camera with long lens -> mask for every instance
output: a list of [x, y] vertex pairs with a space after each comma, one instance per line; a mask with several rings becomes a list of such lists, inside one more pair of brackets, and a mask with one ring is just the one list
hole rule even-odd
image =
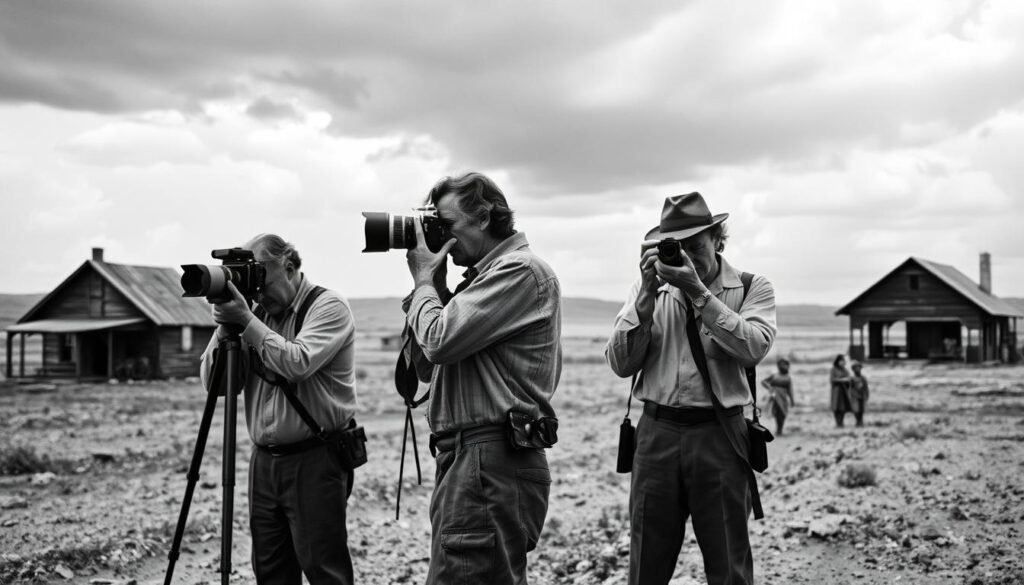
[[222, 260], [222, 265], [182, 265], [181, 285], [184, 292], [183, 297], [205, 297], [212, 302], [222, 302], [231, 300], [232, 296], [227, 286], [228, 282], [232, 282], [246, 300], [252, 303], [265, 286], [266, 270], [262, 264], [256, 261], [252, 251], [236, 247], [236, 248], [212, 250], [212, 258]]
[[415, 216], [394, 215], [382, 212], [362, 212], [365, 219], [365, 240], [366, 246], [363, 252], [383, 252], [393, 249], [413, 249], [416, 245], [415, 221], [422, 219], [423, 233], [427, 247], [434, 253], [439, 252], [446, 240], [446, 229], [432, 208], [418, 208], [420, 214]]
[[684, 265], [682, 254], [681, 246], [679, 241], [671, 238], [659, 242], [657, 247], [658, 249], [658, 258], [664, 265], [680, 267]]

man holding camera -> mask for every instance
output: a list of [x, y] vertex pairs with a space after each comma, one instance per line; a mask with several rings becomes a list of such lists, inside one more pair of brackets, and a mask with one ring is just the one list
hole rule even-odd
[[255, 446], [250, 460], [249, 491], [253, 569], [258, 583], [301, 585], [303, 572], [310, 584], [352, 584], [353, 568], [347, 544], [346, 507], [354, 476], [353, 467], [361, 463], [352, 453], [360, 450], [365, 461], [365, 436], [355, 424], [354, 321], [347, 301], [338, 293], [314, 286], [300, 271], [301, 259], [295, 247], [276, 235], [262, 234], [245, 244], [265, 270], [265, 283], [255, 299], [258, 304], [254, 314], [247, 299], [229, 282], [232, 299], [212, 305], [213, 318], [221, 324], [203, 356], [201, 373], [209, 391], [218, 391], [210, 387], [217, 346], [231, 331], [240, 332], [245, 414], [248, 431]]
[[[641, 245], [640, 275], [617, 316], [605, 353], [610, 366], [621, 377], [639, 375], [632, 394], [644, 403], [644, 414], [637, 427], [630, 499], [631, 538], [629, 584], [665, 584], [671, 579], [681, 547], [687, 518], [691, 518], [709, 585], [753, 583], [753, 564], [747, 525], [752, 503], [746, 425], [742, 410], [753, 401], [743, 369], [755, 366], [769, 351], [777, 329], [773, 286], [762, 275], [749, 278], [732, 267], [721, 254], [727, 237], [723, 223], [729, 214], [712, 215], [699, 192], [666, 198], [659, 225], [650, 231]], [[701, 343], [695, 354], [689, 340]], [[701, 357], [705, 357], [707, 377], [702, 370]]]
[[[431, 450], [436, 456], [436, 483], [430, 506], [432, 540], [427, 583], [526, 584], [526, 554], [536, 546], [546, 515], [551, 478], [544, 449], [555, 444], [557, 424], [550, 401], [559, 379], [561, 367], [560, 324], [560, 285], [552, 269], [531, 251], [524, 234], [514, 231], [513, 215], [501, 190], [483, 174], [470, 173], [438, 182], [428, 194], [448, 239], [437, 254], [428, 249], [420, 221], [416, 221], [416, 247], [409, 250], [406, 258], [416, 286], [406, 304], [410, 357], [421, 380], [431, 382], [427, 416], [431, 432]], [[447, 255], [458, 265], [467, 267], [464, 281], [452, 295], [445, 284]]]

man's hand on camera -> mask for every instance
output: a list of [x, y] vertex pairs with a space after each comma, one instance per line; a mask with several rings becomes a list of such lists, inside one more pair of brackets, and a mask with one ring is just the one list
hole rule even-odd
[[[702, 282], [694, 264], [685, 251], [681, 249], [680, 254], [683, 260], [683, 266], [669, 266], [657, 259], [655, 266], [656, 272], [661, 279], [669, 284], [678, 288], [691, 299], [698, 297], [707, 289]], [[655, 258], [657, 254], [655, 249]]]
[[421, 222], [422, 220], [417, 218], [414, 222], [416, 237], [416, 246], [407, 252], [407, 262], [416, 288], [423, 286], [436, 286], [436, 276], [443, 268], [442, 281], [446, 276], [447, 253], [456, 242], [454, 238], [448, 240], [436, 254], [429, 249], [426, 243]]
[[233, 298], [228, 301], [212, 303], [212, 316], [217, 323], [228, 325], [236, 325], [244, 328], [255, 316], [251, 310], [248, 302], [245, 298], [231, 282], [227, 282], [227, 287]]
[[641, 259], [639, 264], [641, 273], [641, 284], [635, 304], [639, 319], [645, 322], [650, 320], [653, 316], [654, 307], [658, 289], [662, 283], [657, 274], [655, 265], [657, 261], [657, 250], [658, 240], [645, 240], [641, 245]]

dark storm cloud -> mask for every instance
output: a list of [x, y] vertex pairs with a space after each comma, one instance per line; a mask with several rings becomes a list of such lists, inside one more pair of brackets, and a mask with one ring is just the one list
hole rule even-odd
[[[332, 113], [331, 134], [342, 136], [427, 136], [445, 147], [460, 167], [507, 169], [530, 194], [592, 194], [650, 185], [699, 180], [710, 166], [797, 162], [807, 156], [859, 148], [911, 146], [933, 138], [905, 134], [908, 127], [938, 126], [946, 133], [967, 129], [1024, 97], [1024, 76], [1006, 76], [1008, 70], [1024, 70], [1020, 50], [996, 50], [970, 57], [980, 47], [969, 36], [984, 12], [973, 4], [919, 41], [921, 58], [886, 44], [898, 23], [853, 3], [842, 4], [791, 38], [774, 38], [782, 10], [765, 6], [714, 12], [699, 4], [641, 3], [601, 6], [586, 2], [479, 4], [471, 1], [439, 4], [388, 2], [354, 5], [334, 1], [296, 4], [232, 2], [208, 3], [76, 2], [62, 3], [19, 0], [0, 5], [0, 101], [37, 102], [60, 108], [107, 112], [152, 109], [200, 110], [204, 99], [237, 98], [252, 104], [253, 116], [290, 116], [285, 102], [296, 97]], [[823, 35], [815, 26], [835, 27], [834, 35]], [[946, 61], [928, 56], [928, 51], [948, 53]]]
[[261, 97], [250, 104], [246, 109], [246, 113], [256, 119], [269, 120], [276, 121], [280, 120], [289, 121], [297, 121], [302, 119], [301, 114], [296, 110], [294, 106], [288, 103], [278, 102], [266, 97]]

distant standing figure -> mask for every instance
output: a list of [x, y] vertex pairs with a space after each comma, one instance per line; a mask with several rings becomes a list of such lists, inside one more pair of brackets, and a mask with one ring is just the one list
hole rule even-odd
[[842, 354], [838, 354], [834, 360], [830, 374], [831, 390], [831, 396], [830, 407], [834, 414], [836, 427], [843, 427], [844, 423], [845, 413], [852, 410], [849, 394], [849, 390], [851, 382], [851, 375], [846, 368], [846, 363], [845, 358]]
[[849, 395], [852, 408], [856, 421], [856, 426], [859, 427], [863, 426], [863, 416], [869, 393], [869, 389], [868, 380], [861, 374], [862, 364], [858, 361], [852, 361], [851, 366], [853, 372], [851, 378]]
[[762, 381], [762, 385], [768, 392], [769, 409], [776, 422], [776, 436], [782, 436], [784, 423], [790, 409], [794, 402], [791, 378], [789, 374], [790, 363], [784, 358], [780, 358], [777, 362], [778, 371]]

